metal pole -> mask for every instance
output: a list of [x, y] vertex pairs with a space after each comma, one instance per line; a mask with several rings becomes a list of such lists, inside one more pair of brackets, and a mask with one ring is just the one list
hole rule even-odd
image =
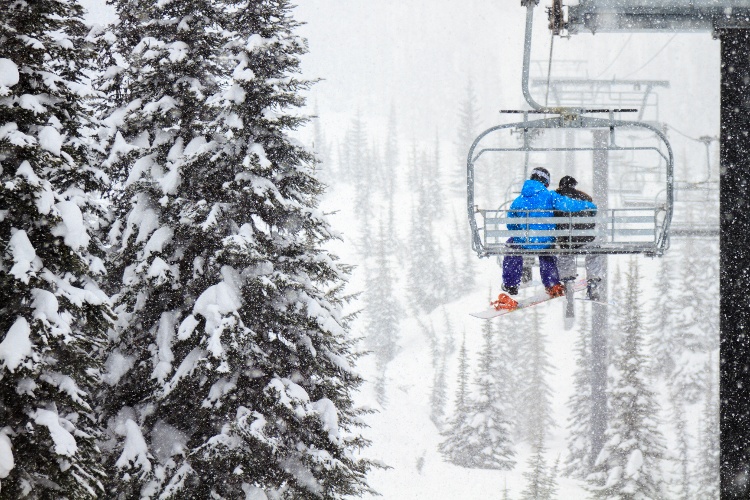
[[750, 128], [750, 29], [727, 29], [720, 32], [721, 50], [720, 213], [720, 400], [721, 499], [746, 499], [750, 497], [750, 386], [747, 382], [750, 371], [750, 284], [746, 253], [750, 250], [750, 144], [747, 134]]
[[[599, 293], [599, 303], [592, 303], [591, 364], [591, 402], [592, 406], [591, 421], [591, 467], [596, 459], [604, 444], [607, 425], [607, 342], [608, 308], [606, 304], [608, 299], [607, 256], [602, 254], [603, 262], [601, 280], [598, 287]], [[598, 213], [608, 213], [608, 152], [604, 149], [596, 149], [593, 153], [593, 197], [598, 209]], [[606, 148], [609, 140], [609, 131], [605, 129], [593, 130], [593, 142], [594, 148]], [[605, 227], [600, 230], [605, 231]]]
[[532, 109], [539, 110], [548, 109], [535, 101], [530, 93], [529, 86], [530, 59], [531, 55], [532, 28], [533, 22], [533, 11], [537, 0], [527, 0], [526, 6], [527, 10], [526, 19], [524, 45], [524, 52], [522, 76], [522, 92], [526, 101]]

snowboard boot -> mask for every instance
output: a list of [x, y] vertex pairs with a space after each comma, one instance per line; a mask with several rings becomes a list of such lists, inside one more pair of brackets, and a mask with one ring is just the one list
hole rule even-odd
[[519, 287], [517, 286], [506, 286], [505, 284], [501, 284], [501, 289], [509, 295], [517, 295], [518, 293]]
[[551, 298], [553, 298], [560, 297], [564, 295], [565, 288], [564, 287], [561, 283], [558, 283], [554, 285], [546, 288], [546, 291]]
[[588, 300], [595, 301], [599, 301], [600, 297], [600, 292], [599, 287], [601, 280], [600, 278], [592, 278], [587, 280], [587, 289], [586, 296]]
[[498, 295], [498, 299], [489, 304], [497, 310], [508, 310], [512, 311], [518, 307], [518, 302], [513, 299], [507, 294], [502, 293]]

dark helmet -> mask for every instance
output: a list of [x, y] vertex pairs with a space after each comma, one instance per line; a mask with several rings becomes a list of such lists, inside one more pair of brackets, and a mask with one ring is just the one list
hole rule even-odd
[[575, 188], [577, 184], [577, 182], [575, 178], [571, 176], [565, 175], [567, 176], [562, 177], [559, 182], [559, 188]]
[[541, 167], [537, 167], [532, 170], [530, 177], [531, 180], [535, 180], [545, 185], [545, 187], [549, 187], [550, 182], [551, 178], [549, 171]]

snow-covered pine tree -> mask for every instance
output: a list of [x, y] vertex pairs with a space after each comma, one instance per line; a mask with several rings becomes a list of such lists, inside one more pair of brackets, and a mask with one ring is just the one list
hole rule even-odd
[[675, 368], [675, 356], [681, 351], [679, 330], [675, 327], [675, 316], [676, 310], [674, 292], [675, 282], [671, 275], [671, 259], [666, 256], [660, 259], [657, 277], [656, 293], [649, 312], [648, 321], [649, 329], [652, 334], [651, 357], [651, 364], [650, 371], [654, 374], [665, 376], [671, 375]]
[[696, 464], [696, 498], [719, 498], [720, 494], [719, 484], [720, 454], [719, 431], [720, 427], [719, 396], [717, 389], [717, 376], [713, 360], [713, 356], [709, 356], [705, 366], [707, 374], [706, 380], [707, 384], [703, 394], [703, 407], [700, 421], [699, 442], [699, 457]]
[[[396, 355], [398, 348], [399, 327], [401, 315], [401, 307], [394, 292], [394, 279], [391, 259], [387, 247], [387, 239], [382, 220], [379, 225], [378, 235], [374, 245], [374, 269], [368, 269], [368, 286], [365, 292], [366, 346], [375, 356], [379, 378], [384, 378], [387, 365]], [[378, 393], [378, 399], [381, 406], [385, 401], [385, 394]], [[384, 384], [379, 387], [385, 388]]]
[[439, 346], [439, 359], [434, 367], [433, 383], [431, 389], [430, 402], [431, 408], [430, 417], [433, 422], [441, 430], [445, 422], [446, 405], [448, 400], [446, 375], [448, 358], [455, 350], [455, 344], [453, 327], [449, 315], [444, 308], [442, 312], [444, 317], [443, 340]]
[[421, 172], [419, 168], [419, 154], [417, 148], [416, 143], [412, 142], [409, 152], [406, 165], [407, 175], [408, 189], [411, 194], [417, 193], [421, 190], [422, 181]]
[[357, 111], [346, 132], [343, 143], [342, 152], [339, 156], [339, 176], [342, 181], [348, 182], [352, 185], [354, 192], [354, 204], [353, 211], [357, 219], [358, 227], [358, 240], [357, 245], [360, 254], [365, 257], [370, 257], [370, 247], [368, 239], [373, 229], [371, 222], [373, 215], [373, 196], [375, 189], [373, 183], [378, 179], [377, 162], [373, 161], [375, 156], [368, 142], [367, 125], [361, 116], [361, 112]]
[[435, 424], [438, 429], [442, 429], [445, 416], [445, 406], [447, 398], [446, 375], [446, 364], [447, 360], [446, 351], [443, 351], [439, 366], [435, 367], [430, 399], [430, 408], [431, 406], [430, 417], [431, 421]]
[[[701, 242], [691, 239], [686, 239], [681, 249], [679, 291], [674, 306], [680, 312], [675, 322], [677, 337], [673, 356], [676, 364], [675, 373], [670, 382], [680, 387], [679, 393], [684, 402], [694, 403], [700, 400], [701, 390], [705, 385], [702, 358], [709, 349], [706, 342], [710, 337], [717, 334], [708, 332], [708, 304], [714, 300], [718, 305], [718, 292], [712, 297], [708, 290], [710, 280], [708, 274], [712, 266], [697, 254], [706, 250], [702, 248]], [[695, 297], [703, 297], [702, 301], [697, 301]]]
[[472, 252], [470, 240], [471, 237], [470, 232], [467, 228], [465, 223], [459, 223], [459, 220], [454, 211], [453, 216], [454, 229], [451, 244], [451, 255], [455, 264], [452, 268], [455, 277], [454, 282], [459, 285], [461, 290], [467, 293], [473, 291], [476, 284], [476, 255]]
[[94, 410], [93, 393], [99, 382], [100, 357], [112, 319], [108, 298], [96, 285], [104, 266], [97, 256], [100, 246], [91, 233], [99, 214], [98, 201], [106, 177], [90, 161], [90, 142], [85, 131], [91, 130], [83, 100], [93, 96], [85, 74], [93, 57], [82, 16], [83, 8], [74, 0], [40, 0], [31, 2], [5, 2], [0, 20], [0, 239], [3, 243], [0, 260], [0, 409], [0, 479], [3, 498], [97, 498], [103, 495], [102, 481], [105, 475], [95, 441], [101, 433]]
[[688, 500], [695, 497], [692, 495], [693, 488], [691, 484], [693, 480], [691, 468], [690, 444], [686, 418], [682, 400], [677, 393], [680, 388], [673, 388], [670, 395], [671, 411], [676, 439], [676, 451], [675, 463], [677, 470], [670, 497], [676, 500]]
[[521, 495], [521, 500], [552, 500], [556, 498], [557, 490], [557, 470], [559, 462], [559, 458], [554, 467], [549, 469], [545, 457], [544, 435], [540, 434], [535, 437], [535, 442], [532, 446], [532, 453], [529, 458], [527, 464], [527, 471], [523, 472], [523, 476], [526, 480], [526, 486]]
[[412, 212], [410, 236], [409, 261], [407, 277], [407, 288], [410, 304], [417, 310], [423, 312], [430, 312], [442, 303], [446, 293], [447, 286], [446, 274], [443, 263], [440, 257], [440, 245], [438, 236], [435, 232], [433, 223], [434, 219], [433, 214], [428, 210], [430, 195], [421, 182], [412, 200]]
[[475, 383], [476, 389], [474, 398], [468, 408], [468, 425], [474, 431], [468, 442], [473, 449], [468, 459], [468, 467], [475, 468], [509, 470], [515, 465], [513, 445], [510, 434], [512, 423], [510, 418], [509, 399], [507, 392], [508, 374], [497, 361], [497, 347], [493, 339], [497, 333], [490, 320], [483, 321], [482, 334], [484, 341], [477, 368]]
[[[116, 107], [106, 110], [102, 122], [112, 127], [106, 164], [117, 189], [113, 194], [115, 219], [109, 234], [113, 252], [109, 256], [110, 284], [118, 316], [114, 347], [107, 361], [106, 381], [110, 384], [103, 397], [103, 415], [109, 422], [110, 439], [104, 444], [112, 468], [108, 495], [154, 497], [159, 491], [168, 462], [172, 469], [176, 464], [170, 456], [184, 452], [189, 436], [178, 431], [181, 426], [168, 425], [155, 403], [188, 353], [174, 348], [176, 328], [189, 313], [208, 283], [201, 283], [206, 256], [217, 248], [217, 243], [207, 236], [212, 232], [205, 213], [212, 208], [205, 200], [202, 206], [189, 206], [202, 199], [203, 191], [226, 174], [218, 171], [209, 176], [207, 165], [198, 163], [199, 150], [209, 147], [206, 137], [209, 122], [217, 115], [206, 104], [207, 97], [218, 92], [221, 70], [218, 66], [216, 50], [223, 42], [217, 27], [219, 13], [207, 4], [199, 7], [192, 2], [181, 1], [158, 4], [145, 1], [115, 1], [119, 22], [113, 29], [111, 52], [120, 55], [112, 60], [123, 65], [108, 68], [101, 84]], [[156, 453], [158, 437], [154, 429], [169, 431], [162, 434], [172, 437], [163, 453]], [[191, 409], [183, 417], [191, 426], [199, 413]], [[194, 363], [202, 351], [194, 351], [191, 358]], [[185, 400], [194, 402], [200, 397], [196, 393]]]
[[381, 176], [378, 184], [382, 187], [384, 198], [391, 200], [394, 198], [398, 181], [398, 173], [401, 169], [400, 166], [398, 135], [398, 126], [396, 112], [396, 107], [392, 103], [389, 115], [385, 142], [383, 162], [383, 167], [379, 172]]
[[377, 187], [374, 183], [378, 177], [378, 173], [382, 166], [382, 161], [377, 147], [375, 145], [367, 149], [361, 161], [363, 165], [363, 171], [356, 178], [354, 184], [354, 212], [357, 218], [358, 241], [357, 246], [360, 255], [365, 258], [370, 258], [372, 254], [372, 234], [376, 231], [375, 218], [375, 200], [377, 192]]
[[[478, 132], [479, 126], [477, 99], [474, 89], [471, 77], [467, 82], [465, 93], [465, 99], [461, 104], [459, 110], [459, 121], [455, 145], [457, 165], [466, 165], [469, 149]], [[465, 169], [452, 169], [448, 183], [451, 196], [466, 197], [466, 174]]]
[[330, 146], [327, 141], [319, 115], [317, 100], [314, 107], [312, 122], [313, 134], [313, 142], [312, 149], [316, 156], [317, 164], [316, 172], [318, 173], [317, 177], [328, 184], [335, 179], [335, 172], [332, 171], [333, 165], [330, 155]]
[[113, 267], [122, 273], [123, 290], [116, 299], [121, 316], [117, 348], [109, 358], [111, 388], [105, 406], [116, 438], [109, 456], [119, 471], [111, 496], [222, 498], [340, 498], [370, 490], [364, 477], [371, 464], [353, 453], [368, 443], [358, 433], [360, 411], [352, 402], [352, 391], [362, 382], [351, 367], [356, 357], [342, 312], [341, 288], [349, 271], [322, 247], [335, 236], [315, 206], [322, 187], [313, 174], [314, 156], [286, 136], [306, 119], [290, 112], [304, 103], [298, 92], [309, 84], [295, 77], [306, 42], [293, 33], [296, 27], [287, 0], [135, 2], [115, 1], [121, 21], [117, 32], [131, 65], [125, 69], [131, 102], [111, 114], [122, 117], [110, 161], [125, 170], [124, 218], [113, 232], [118, 248]]
[[531, 444], [536, 443], [539, 435], [547, 435], [549, 431], [555, 424], [552, 418], [552, 390], [546, 378], [552, 373], [553, 367], [546, 347], [547, 343], [542, 323], [542, 317], [537, 308], [532, 308], [529, 314], [530, 320], [527, 330], [523, 331], [520, 336], [524, 338], [521, 356], [523, 363], [523, 384], [520, 398], [522, 414], [517, 418], [522, 427], [522, 435], [524, 440]]
[[458, 378], [454, 411], [447, 428], [443, 433], [445, 440], [439, 444], [439, 448], [445, 459], [459, 466], [469, 467], [470, 455], [472, 450], [468, 442], [472, 436], [472, 428], [468, 426], [468, 411], [470, 403], [468, 390], [469, 380], [468, 355], [466, 347], [466, 337], [464, 332], [459, 353]]
[[654, 393], [648, 386], [645, 379], [647, 360], [644, 354], [644, 329], [640, 300], [640, 280], [637, 261], [631, 260], [626, 277], [627, 285], [624, 291], [624, 301], [620, 308], [619, 328], [622, 338], [621, 343], [614, 352], [612, 366], [613, 383], [608, 391], [608, 400], [611, 406], [605, 444], [594, 465], [593, 471], [587, 478], [588, 488], [595, 498], [602, 499], [641, 498], [664, 498], [664, 488], [660, 470], [665, 451], [662, 436], [658, 428], [658, 405]]
[[510, 400], [510, 414], [514, 416], [514, 424], [512, 430], [513, 442], [520, 442], [524, 437], [522, 417], [524, 410], [524, 389], [526, 382], [525, 361], [522, 355], [526, 347], [527, 337], [522, 333], [528, 331], [528, 326], [532, 321], [530, 315], [520, 314], [505, 316], [504, 321], [497, 325], [501, 335], [503, 351], [505, 355], [505, 366], [509, 377], [507, 383]]
[[445, 198], [444, 198], [441, 178], [440, 155], [440, 139], [436, 132], [434, 151], [432, 151], [432, 159], [426, 154], [422, 156], [423, 186], [425, 190], [424, 208], [427, 209], [433, 218], [437, 218], [443, 215], [445, 211]]
[[371, 172], [367, 167], [366, 160], [368, 152], [367, 133], [367, 125], [362, 119], [360, 111], [358, 109], [346, 130], [342, 145], [342, 151], [339, 155], [339, 173], [341, 180], [348, 182], [355, 186], [357, 182], [364, 182], [363, 176], [368, 176]]
[[509, 491], [508, 487], [507, 486], [507, 481], [508, 480], [504, 481], [503, 491], [503, 495], [502, 500], [510, 500]]
[[591, 381], [590, 315], [588, 307], [583, 307], [581, 313], [579, 335], [575, 345], [575, 351], [576, 369], [574, 373], [574, 389], [568, 400], [567, 405], [570, 412], [567, 425], [568, 433], [567, 447], [568, 453], [564, 462], [564, 474], [572, 478], [584, 479], [590, 472], [595, 458], [592, 454], [591, 431], [591, 416], [592, 410]]

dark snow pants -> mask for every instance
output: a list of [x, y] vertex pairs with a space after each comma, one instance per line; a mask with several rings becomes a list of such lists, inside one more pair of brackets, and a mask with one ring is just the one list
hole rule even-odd
[[[520, 284], [523, 270], [523, 256], [510, 256], [506, 255], [503, 260], [502, 273], [503, 282], [506, 287], [516, 287]], [[547, 288], [559, 283], [559, 278], [555, 256], [539, 256], [540, 272], [543, 285]]]

